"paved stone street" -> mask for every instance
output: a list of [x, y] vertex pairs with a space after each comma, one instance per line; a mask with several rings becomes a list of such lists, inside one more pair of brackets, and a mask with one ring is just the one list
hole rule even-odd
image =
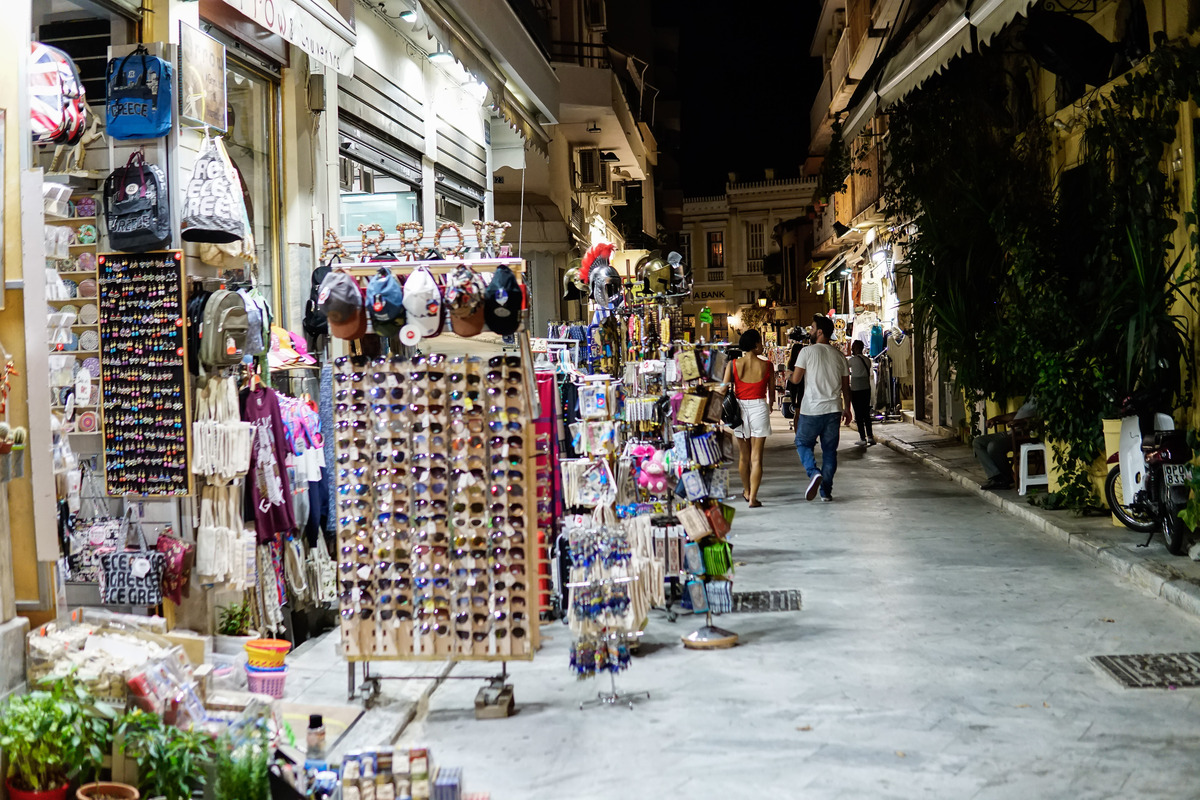
[[[479, 682], [446, 681], [400, 738], [401, 745], [430, 745], [439, 764], [464, 766], [468, 790], [491, 790], [493, 798], [680, 798], [773, 797], [836, 798], [1175, 798], [1199, 796], [1200, 694], [1195, 690], [1126, 690], [1088, 665], [1091, 654], [1200, 651], [1198, 620], [1073, 549], [886, 446], [859, 449], [844, 428], [834, 504], [804, 503], [797, 458], [777, 414], [759, 509], [739, 508], [733, 531], [739, 590], [800, 588], [805, 606], [800, 612], [725, 615], [718, 623], [741, 634], [741, 645], [728, 651], [699, 652], [682, 649], [678, 637], [696, 627], [697, 620], [654, 613], [638, 659], [618, 680], [619, 689], [651, 692], [633, 711], [625, 707], [577, 708], [608, 681], [577, 683], [567, 670], [568, 631], [558, 623], [545, 626], [546, 645], [535, 662], [511, 667], [519, 713], [508, 720], [475, 721], [472, 709]], [[485, 674], [487, 665], [463, 664], [451, 674]], [[328, 673], [344, 691], [344, 666]]]

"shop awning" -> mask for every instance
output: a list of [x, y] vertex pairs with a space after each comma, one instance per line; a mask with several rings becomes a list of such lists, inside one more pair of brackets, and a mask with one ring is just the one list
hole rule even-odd
[[439, 40], [465, 69], [486, 85], [492, 98], [491, 106], [536, 149], [544, 155], [548, 155], [549, 136], [536, 120], [536, 116], [517, 99], [507, 87], [505, 75], [484, 47], [478, 44], [466, 29], [439, 7], [435, 0], [419, 0], [428, 24], [428, 35]]
[[902, 99], [935, 74], [939, 73], [955, 58], [986, 44], [1017, 16], [1025, 14], [1036, 0], [947, 0], [928, 21], [898, 42], [894, 51], [888, 46], [855, 95], [846, 110], [848, 114], [844, 127], [844, 139], [848, 141], [858, 135], [879, 109], [884, 108]]
[[304, 52], [314, 60], [332, 68], [342, 75], [353, 76], [354, 58], [354, 47], [358, 39], [352, 27], [327, 5], [311, 0], [276, 0], [266, 4], [252, 0], [222, 0], [228, 5], [269, 31], [280, 36]]

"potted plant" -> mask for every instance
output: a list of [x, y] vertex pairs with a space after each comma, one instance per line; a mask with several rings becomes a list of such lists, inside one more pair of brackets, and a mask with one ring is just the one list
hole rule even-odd
[[212, 739], [202, 731], [186, 731], [167, 725], [155, 714], [135, 710], [120, 720], [119, 731], [124, 737], [122, 751], [134, 759], [138, 765], [140, 789], [147, 797], [168, 800], [190, 800], [194, 792], [205, 784], [205, 769], [211, 761], [214, 752]]
[[0, 746], [8, 760], [7, 780], [8, 796], [13, 800], [65, 800], [70, 780], [80, 774], [98, 775], [101, 759], [111, 748], [113, 715], [111, 709], [95, 700], [81, 683], [71, 675], [62, 678], [43, 681], [35, 691], [9, 699], [0, 710]]
[[240, 746], [235, 747], [227, 736], [219, 742], [216, 764], [215, 800], [268, 800], [270, 791], [269, 782], [269, 761], [270, 749], [265, 730], [256, 728], [254, 733]]
[[221, 607], [217, 629], [217, 634], [214, 638], [214, 651], [219, 654], [228, 655], [238, 655], [244, 652], [244, 644], [256, 636], [251, 629], [253, 607], [247, 599], [240, 603], [234, 603]]

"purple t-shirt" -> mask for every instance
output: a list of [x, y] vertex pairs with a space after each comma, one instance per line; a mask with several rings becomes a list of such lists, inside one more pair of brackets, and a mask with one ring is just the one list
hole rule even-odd
[[252, 392], [243, 392], [241, 398], [241, 419], [254, 425], [249, 471], [246, 478], [246, 501], [253, 509], [253, 518], [256, 524], [256, 541], [261, 544], [279, 540], [280, 536], [296, 529], [285, 458], [290, 454], [285, 431], [285, 425], [277, 395], [273, 389], [262, 387]]

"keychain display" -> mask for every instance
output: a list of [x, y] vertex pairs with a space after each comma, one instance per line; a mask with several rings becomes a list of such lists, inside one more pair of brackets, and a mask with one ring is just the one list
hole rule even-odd
[[179, 496], [190, 494], [191, 481], [188, 461], [190, 429], [185, 383], [185, 335], [181, 255], [179, 251], [137, 254], [107, 254], [99, 257], [100, 355], [103, 384], [102, 399], [106, 489], [108, 495]]

